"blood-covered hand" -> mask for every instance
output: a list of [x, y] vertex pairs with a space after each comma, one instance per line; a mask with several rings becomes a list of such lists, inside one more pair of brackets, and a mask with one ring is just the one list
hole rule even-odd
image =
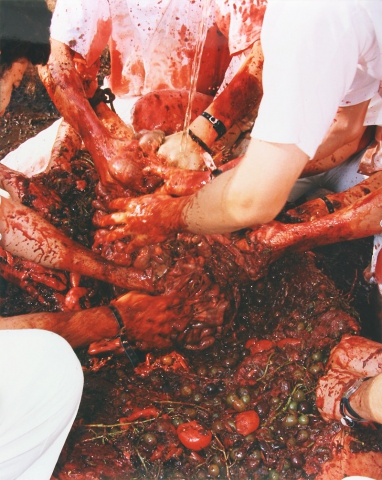
[[149, 173], [156, 176], [161, 177], [164, 182], [162, 186], [157, 189], [155, 193], [160, 193], [178, 196], [182, 196], [191, 195], [197, 191], [202, 187], [211, 181], [211, 175], [209, 171], [205, 171], [185, 170], [181, 168], [171, 167], [164, 165], [154, 166], [145, 168], [144, 173]]
[[143, 130], [138, 133], [136, 137], [139, 141], [139, 145], [143, 152], [148, 155], [157, 152], [159, 148], [162, 144], [165, 138], [164, 132], [160, 130]]
[[[211, 265], [216, 278], [221, 278], [221, 282], [225, 282], [226, 280], [234, 275], [236, 279], [241, 279], [244, 283], [249, 280], [254, 281], [265, 275], [268, 269], [269, 265], [282, 256], [293, 243], [293, 236], [290, 235], [290, 225], [285, 225], [277, 221], [273, 221], [263, 225], [259, 225], [247, 231], [243, 237], [242, 232], [234, 233], [230, 235], [208, 235], [205, 237], [212, 250], [213, 254], [208, 257], [208, 261]], [[220, 261], [221, 258], [225, 258], [224, 262]]]
[[137, 140], [123, 139], [109, 137], [105, 139], [105, 148], [103, 154], [104, 158], [103, 163], [104, 167], [103, 172], [103, 177], [100, 173], [102, 183], [110, 184], [116, 182], [121, 185], [134, 191], [143, 194], [153, 192], [158, 185], [162, 182], [161, 178], [154, 174], [144, 171], [145, 167], [151, 166], [160, 165], [159, 161], [154, 155], [146, 156], [141, 149]]
[[126, 336], [131, 342], [135, 342], [136, 346], [142, 350], [148, 350], [154, 348], [166, 348], [173, 346], [173, 339], [176, 339], [178, 333], [183, 331], [192, 318], [191, 311], [191, 306], [185, 306], [185, 300], [176, 293], [170, 295], [150, 296], [135, 292], [130, 292], [111, 302], [118, 310], [124, 322], [126, 329]]
[[179, 132], [167, 137], [162, 145], [158, 150], [158, 154], [166, 159], [166, 163], [171, 166], [185, 169], [198, 170], [204, 166], [204, 162], [201, 155], [205, 152], [200, 146], [187, 135], [183, 142], [183, 132]]
[[286, 212], [285, 217], [289, 219], [292, 223], [305, 222], [309, 222], [327, 215], [333, 212], [329, 212], [328, 207], [335, 207], [329, 201], [328, 205], [322, 198], [317, 198], [304, 203], [297, 207]]
[[142, 197], [133, 199], [123, 198], [116, 199], [111, 202], [109, 206], [109, 210], [115, 210], [114, 213], [106, 214], [98, 210], [93, 219], [94, 224], [99, 227], [115, 227], [114, 229], [106, 230], [98, 230], [95, 236], [95, 247], [106, 243], [110, 243], [122, 239], [126, 239], [130, 241], [129, 250], [132, 251], [139, 247], [144, 245], [162, 242], [185, 229], [185, 225], [182, 219], [182, 212], [184, 207], [188, 201], [189, 197], [175, 198], [165, 195], [147, 195]]
[[17, 202], [25, 201], [23, 202], [32, 207], [42, 215], [46, 215], [62, 209], [62, 204], [61, 200], [52, 190], [45, 187], [42, 183], [37, 181], [31, 182], [30, 179], [21, 173], [13, 170], [0, 163], [0, 187], [8, 192], [11, 199]]

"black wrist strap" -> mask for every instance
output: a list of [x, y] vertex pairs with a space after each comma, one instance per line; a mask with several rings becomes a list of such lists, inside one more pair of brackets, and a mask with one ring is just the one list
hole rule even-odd
[[189, 129], [188, 132], [189, 135], [192, 140], [196, 143], [204, 150], [212, 156], [213, 156], [213, 153], [211, 149], [198, 137]]
[[351, 407], [349, 399], [351, 395], [355, 393], [364, 381], [369, 380], [371, 377], [358, 378], [345, 392], [344, 392], [340, 402], [340, 411], [342, 416], [341, 423], [346, 426], [354, 427], [356, 423], [369, 422], [364, 419]]
[[116, 97], [110, 88], [104, 88], [98, 87], [94, 95], [91, 99], [88, 100], [93, 109], [100, 103], [102, 102], [106, 104], [109, 104], [111, 109], [115, 114], [116, 112], [113, 103]]
[[333, 203], [325, 196], [323, 196], [319, 197], [323, 200], [326, 206], [329, 213], [330, 214], [334, 213], [335, 211], [335, 209]]
[[126, 355], [130, 361], [134, 368], [139, 364], [139, 360], [134, 350], [127, 340], [125, 326], [123, 322], [122, 318], [117, 308], [113, 305], [109, 305], [109, 308], [113, 314], [113, 315], [117, 322], [119, 327], [119, 332], [117, 336], [119, 337], [121, 345]]
[[204, 111], [201, 115], [203, 117], [207, 119], [211, 124], [218, 135], [217, 139], [220, 139], [226, 132], [226, 128], [223, 122], [210, 114], [209, 113]]

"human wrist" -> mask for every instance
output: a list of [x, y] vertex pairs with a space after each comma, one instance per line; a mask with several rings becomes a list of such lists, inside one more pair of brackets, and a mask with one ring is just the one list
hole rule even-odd
[[372, 419], [369, 408], [368, 408], [366, 399], [368, 396], [368, 392], [370, 385], [369, 381], [371, 377], [360, 377], [351, 382], [343, 391], [340, 401], [341, 423], [346, 426], [353, 427], [358, 423], [363, 422], [371, 421]]
[[350, 398], [351, 406], [360, 416], [368, 421], [376, 422], [382, 424], [381, 392], [382, 390], [382, 374], [379, 374], [364, 381], [357, 390]]
[[217, 140], [219, 139], [226, 134], [227, 130], [223, 121], [206, 111], [204, 111], [200, 116], [206, 119], [210, 124], [215, 131], [217, 135], [216, 141]]
[[127, 338], [126, 332], [126, 328], [121, 315], [119, 311], [115, 305], [111, 304], [108, 307], [113, 315], [115, 320], [118, 325], [119, 330], [117, 336], [119, 338], [121, 346], [125, 354], [128, 358], [134, 367], [135, 367], [139, 364], [139, 360], [135, 352], [129, 342]]
[[192, 196], [185, 196], [183, 197], [173, 197], [170, 199], [170, 203], [166, 209], [167, 215], [166, 221], [167, 229], [167, 233], [170, 235], [174, 235], [188, 231], [187, 225], [185, 219], [185, 213], [190, 203]]
[[327, 196], [323, 195], [323, 196], [318, 197], [324, 202], [329, 214], [331, 214], [335, 212], [335, 208], [333, 204], [329, 199]]
[[212, 124], [205, 118], [201, 115], [197, 116], [188, 128], [201, 140], [209, 147], [210, 147], [218, 137], [218, 135]]

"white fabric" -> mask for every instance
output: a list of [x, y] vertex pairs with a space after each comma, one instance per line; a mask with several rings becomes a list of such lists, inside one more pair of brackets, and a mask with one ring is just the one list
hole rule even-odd
[[[370, 99], [377, 93], [382, 76], [382, 63], [377, 35], [372, 21], [365, 6], [370, 2], [358, 0], [337, 1], [327, 0], [287, 0], [270, 0], [265, 14], [261, 38], [264, 55], [263, 83], [264, 95], [259, 109], [259, 113], [252, 133], [253, 137], [270, 142], [295, 144], [312, 159], [329, 128], [337, 110], [341, 103], [348, 105]], [[382, 16], [382, 2], [374, 1], [375, 6], [373, 10], [376, 15]]]
[[357, 476], [356, 476], [352, 476], [348, 477], [344, 477], [343, 480], [377, 480], [372, 478], [371, 477]]
[[5, 156], [1, 162], [2, 163], [12, 169], [22, 173], [29, 177], [42, 172], [45, 171], [50, 161], [51, 153], [62, 119], [59, 119], [49, 127], [41, 131], [36, 136], [29, 139], [22, 144], [16, 149]]
[[[371, 276], [370, 279], [370, 283], [377, 283], [375, 277], [374, 277], [378, 256], [378, 255], [382, 247], [382, 232], [381, 234], [375, 235], [374, 236], [372, 255], [372, 257], [370, 267], [370, 272]], [[382, 285], [378, 284], [379, 291], [382, 296]], [[382, 220], [381, 222], [381, 228], [382, 226]]]
[[[141, 0], [135, 3], [128, 0], [57, 0], [51, 27], [51, 37], [68, 45], [87, 60], [90, 65], [99, 57], [108, 42], [111, 56], [111, 74], [107, 82], [116, 95], [142, 95], [154, 90], [166, 88], [188, 88], [190, 84], [192, 61], [202, 19], [203, 0], [163, 0], [157, 3], [150, 0]], [[212, 25], [213, 11], [208, 17], [208, 26]]]
[[378, 125], [382, 126], [382, 81], [379, 87], [379, 91], [374, 95], [370, 101], [368, 109], [365, 118], [364, 125]]
[[216, 20], [220, 30], [229, 41], [229, 46], [230, 54], [234, 55], [245, 50], [252, 45], [255, 41], [259, 40], [261, 31], [264, 13], [266, 8], [267, 0], [241, 0], [239, 9], [236, 0], [215, 0], [215, 4]]
[[80, 363], [69, 345], [64, 339], [53, 333], [41, 330], [2, 330], [0, 335], [0, 480], [49, 480], [77, 412], [82, 392], [83, 382], [83, 375]]
[[[110, 86], [117, 97], [114, 103], [117, 113], [125, 123], [132, 123], [131, 111], [136, 101], [144, 94], [156, 89], [171, 88], [185, 88], [189, 86], [192, 61], [202, 15], [203, 0], [192, 2], [188, 0], [164, 0], [158, 3], [147, 0], [132, 3], [128, 0], [57, 0], [51, 27], [51, 37], [64, 43], [80, 54], [91, 64], [99, 57], [108, 43], [111, 55], [111, 76], [105, 80], [105, 86]], [[47, 168], [59, 125], [58, 121], [7, 155], [1, 162], [6, 165], [29, 176], [42, 172]], [[213, 23], [214, 9], [210, 8], [209, 25]]]
[[367, 176], [358, 173], [359, 163], [365, 151], [365, 149], [355, 154], [346, 161], [334, 168], [323, 173], [297, 180], [288, 197], [288, 201], [294, 202], [303, 195], [304, 195], [317, 189], [324, 188], [334, 193], [342, 192], [358, 184], [367, 178]]

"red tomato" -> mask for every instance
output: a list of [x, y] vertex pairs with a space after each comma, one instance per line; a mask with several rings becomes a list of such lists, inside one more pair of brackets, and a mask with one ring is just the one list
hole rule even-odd
[[184, 446], [192, 450], [198, 451], [204, 448], [210, 444], [212, 437], [211, 431], [204, 429], [200, 424], [195, 421], [189, 421], [191, 422], [184, 423], [178, 426], [177, 430], [177, 434], [179, 439]]
[[249, 410], [240, 413], [236, 415], [235, 424], [236, 422], [236, 431], [240, 434], [246, 436], [253, 432], [258, 428], [260, 423], [260, 419], [257, 413], [253, 410]]
[[250, 347], [250, 351], [251, 355], [269, 350], [275, 347], [275, 343], [270, 340], [264, 339], [256, 342]]

